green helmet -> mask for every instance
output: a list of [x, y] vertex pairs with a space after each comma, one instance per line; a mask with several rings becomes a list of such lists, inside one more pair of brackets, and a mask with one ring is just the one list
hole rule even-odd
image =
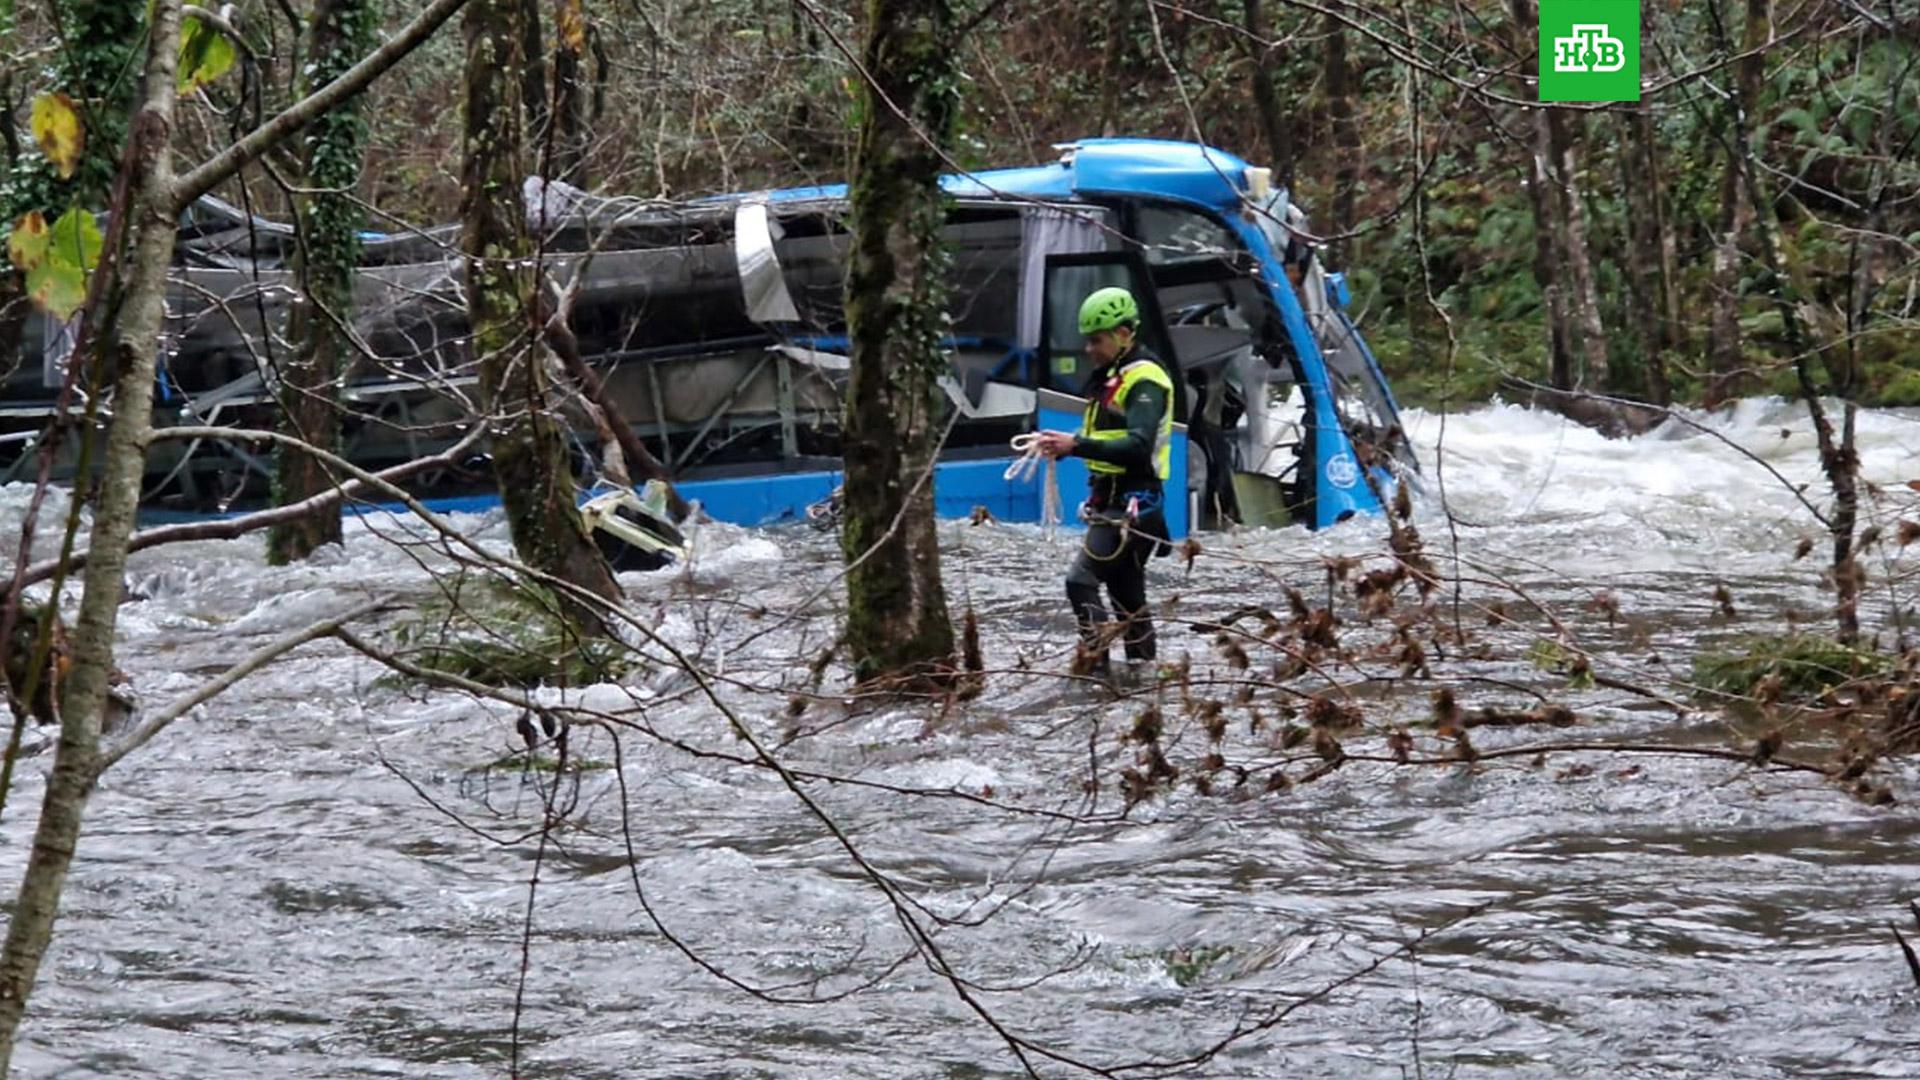
[[1139, 310], [1133, 295], [1123, 287], [1105, 287], [1092, 292], [1079, 308], [1078, 329], [1083, 336], [1139, 322]]

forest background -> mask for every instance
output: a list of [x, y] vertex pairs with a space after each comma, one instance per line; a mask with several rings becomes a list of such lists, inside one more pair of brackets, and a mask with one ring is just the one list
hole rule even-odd
[[[1198, 139], [1276, 167], [1355, 290], [1355, 312], [1405, 402], [1484, 401], [1507, 375], [1650, 400], [1707, 403], [1759, 392], [1796, 395], [1794, 338], [1771, 294], [1763, 249], [1770, 229], [1814, 340], [1850, 350], [1839, 392], [1864, 404], [1920, 405], [1920, 170], [1913, 148], [1920, 131], [1920, 6], [1910, 2], [1670, 0], [1642, 4], [1642, 102], [1552, 109], [1533, 107], [1535, 9], [1529, 0], [1424, 5], [1260, 0], [993, 0], [962, 8], [953, 52], [964, 82], [951, 155], [963, 168], [987, 168], [1051, 160], [1054, 144], [1096, 134]], [[844, 46], [860, 39], [856, 4], [771, 0], [528, 0], [527, 22], [545, 44], [531, 46], [525, 98], [554, 113], [558, 170], [581, 185], [624, 194], [673, 197], [844, 180], [858, 124], [858, 81]], [[367, 106], [367, 160], [357, 191], [394, 229], [458, 218], [462, 51], [458, 37], [438, 35], [372, 89]], [[215, 108], [184, 111], [181, 149], [201, 158], [295, 95], [306, 13], [257, 0], [228, 13], [252, 48], [241, 75], [203, 88]], [[0, 74], [8, 106], [23, 120], [42, 79], [43, 48], [18, 51]], [[258, 169], [218, 193], [269, 215], [288, 216], [285, 191]], [[11, 126], [0, 169], [38, 151]], [[375, 13], [390, 30], [424, 5], [402, 0]], [[14, 40], [46, 42], [23, 5]], [[1769, 216], [1744, 196], [1746, 158]], [[32, 192], [0, 191], [9, 216]]]

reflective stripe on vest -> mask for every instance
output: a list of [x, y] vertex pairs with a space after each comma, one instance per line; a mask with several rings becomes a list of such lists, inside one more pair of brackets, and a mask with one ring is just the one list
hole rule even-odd
[[[1152, 457], [1155, 473], [1162, 482], [1170, 478], [1174, 388], [1171, 378], [1156, 361], [1141, 359], [1125, 364], [1116, 375], [1105, 381], [1088, 404], [1083, 419], [1082, 436], [1096, 440], [1112, 440], [1126, 437], [1125, 403], [1132, 390], [1144, 381], [1160, 387], [1165, 393], [1167, 403], [1160, 421]], [[1094, 474], [1122, 475], [1127, 471], [1124, 466], [1088, 459], [1085, 466]], [[1118, 427], [1101, 426], [1103, 407], [1118, 417]]]

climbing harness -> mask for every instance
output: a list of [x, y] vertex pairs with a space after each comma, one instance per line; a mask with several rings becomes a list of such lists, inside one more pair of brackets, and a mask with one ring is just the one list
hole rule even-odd
[[1057, 479], [1057, 462], [1040, 451], [1040, 436], [1037, 432], [1014, 435], [1010, 440], [1010, 448], [1019, 456], [1003, 471], [1003, 479], [1015, 483], [1024, 483], [1034, 479], [1042, 460], [1045, 460], [1045, 479], [1042, 486], [1042, 506], [1041, 523], [1044, 536], [1051, 539], [1061, 520], [1061, 503]]
[[1137, 527], [1140, 520], [1160, 510], [1163, 503], [1163, 493], [1150, 490], [1138, 490], [1119, 494], [1126, 500], [1124, 512], [1092, 509], [1086, 501], [1079, 505], [1077, 515], [1083, 523], [1090, 526], [1103, 524], [1113, 526], [1119, 530], [1121, 543], [1111, 555], [1102, 556], [1094, 552], [1083, 537], [1082, 548], [1088, 558], [1098, 562], [1110, 562], [1122, 556], [1130, 539], [1137, 534], [1154, 550], [1165, 542], [1147, 533], [1139, 532]]

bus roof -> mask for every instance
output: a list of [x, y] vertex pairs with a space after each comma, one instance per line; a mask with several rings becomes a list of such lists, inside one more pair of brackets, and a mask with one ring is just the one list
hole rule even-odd
[[[1097, 138], [1064, 145], [1061, 160], [1050, 164], [944, 175], [941, 179], [945, 192], [960, 198], [1065, 201], [1093, 196], [1138, 196], [1165, 199], [1226, 211], [1237, 208], [1247, 184], [1247, 162], [1231, 154], [1195, 143], [1140, 138]], [[835, 184], [754, 193], [773, 201], [844, 200], [847, 194], [846, 184]], [[721, 197], [728, 201], [752, 197], [744, 194]]]

